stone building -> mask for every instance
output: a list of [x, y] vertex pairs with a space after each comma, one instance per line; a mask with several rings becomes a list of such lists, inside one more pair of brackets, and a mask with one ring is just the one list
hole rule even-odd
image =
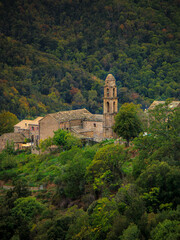
[[114, 76], [111, 74], [109, 74], [106, 79], [105, 82], [104, 90], [103, 107], [103, 133], [104, 133], [103, 137], [104, 139], [109, 138], [116, 138], [116, 134], [113, 131], [112, 127], [114, 124], [114, 118], [118, 111], [118, 102], [117, 91], [116, 82]]
[[84, 139], [90, 139], [97, 142], [107, 138], [112, 138], [116, 137], [115, 133], [113, 132], [112, 127], [114, 123], [114, 118], [118, 111], [118, 106], [117, 89], [115, 79], [111, 73], [106, 77], [104, 89], [103, 108], [103, 115], [99, 114], [93, 114], [88, 111], [89, 110], [83, 109], [67, 111], [61, 111], [56, 113], [50, 114], [39, 120], [39, 139], [42, 140], [46, 139], [49, 137], [53, 137], [55, 131], [59, 129], [63, 129], [68, 130]]
[[31, 140], [32, 144], [36, 142], [37, 144], [39, 140], [39, 120], [43, 118], [44, 117], [37, 117], [36, 119], [32, 120], [23, 120], [18, 123], [14, 126], [14, 132], [17, 133], [22, 133], [26, 138]]
[[43, 117], [38, 117], [30, 123], [29, 124], [29, 137], [31, 141], [32, 145], [38, 145], [39, 143], [39, 122], [42, 118], [43, 120]]
[[0, 136], [0, 151], [1, 151], [6, 148], [7, 144], [13, 144], [14, 148], [14, 150], [19, 150], [17, 149], [21, 150], [23, 147], [23, 143], [24, 145], [25, 139], [26, 137], [21, 133], [14, 132], [12, 133], [6, 133]]
[[39, 121], [39, 132], [40, 140], [43, 140], [49, 137], [53, 137], [55, 131], [59, 129], [64, 129], [70, 131], [75, 134], [77, 134], [83, 138], [87, 139], [98, 140], [103, 138], [103, 115], [90, 113], [88, 110], [84, 109], [77, 109], [79, 110], [63, 111], [51, 114], [49, 114]]
[[59, 129], [64, 129], [70, 131], [75, 135], [82, 139], [86, 139], [92, 140], [98, 142], [104, 139], [117, 137], [113, 131], [112, 127], [114, 123], [114, 118], [118, 111], [118, 106], [117, 89], [115, 79], [112, 74], [109, 74], [105, 80], [104, 92], [103, 105], [103, 114], [91, 114], [88, 110], [84, 109], [73, 110], [69, 111], [62, 111], [55, 113], [49, 114], [44, 117], [39, 117], [34, 120], [23, 120], [14, 126], [14, 133], [23, 133], [25, 137], [30, 139], [32, 148], [35, 152], [36, 147], [39, 143], [40, 140], [44, 140], [49, 137], [53, 137], [55, 131]]
[[14, 126], [14, 132], [17, 133], [22, 133], [26, 138], [30, 138], [29, 125], [30, 122], [31, 124], [32, 120], [23, 120], [21, 121], [15, 125]]

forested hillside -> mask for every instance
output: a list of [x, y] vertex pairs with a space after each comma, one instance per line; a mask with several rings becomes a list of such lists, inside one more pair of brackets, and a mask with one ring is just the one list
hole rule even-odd
[[[180, 153], [179, 149], [180, 137], [180, 108], [173, 110], [164, 105], [158, 107], [149, 113], [150, 125], [146, 136], [142, 133], [132, 141], [129, 148], [112, 139], [93, 145], [82, 145], [81, 141], [62, 129], [56, 131], [54, 137], [44, 140], [40, 145], [41, 149], [47, 150], [49, 145], [56, 144], [57, 150], [48, 154], [35, 155], [25, 152], [14, 151], [10, 143], [0, 156], [0, 235], [2, 240], [104, 240], [180, 240], [180, 187], [179, 183], [180, 175]], [[128, 105], [126, 103], [121, 109]]]
[[178, 43], [180, 15], [179, 9], [180, 4], [178, 0], [149, 1], [139, 0], [82, 0], [38, 0], [0, 0], [0, 25], [1, 31], [0, 38], [0, 110], [7, 110], [15, 114], [21, 119], [25, 117], [32, 117], [50, 112], [68, 109], [86, 107], [92, 112], [102, 113], [103, 81], [108, 73], [112, 73], [116, 77], [120, 103], [129, 102], [141, 103], [144, 108], [148, 106], [153, 99], [162, 100], [171, 97], [178, 99], [179, 92], [178, 87], [178, 82], [180, 74], [179, 51]]

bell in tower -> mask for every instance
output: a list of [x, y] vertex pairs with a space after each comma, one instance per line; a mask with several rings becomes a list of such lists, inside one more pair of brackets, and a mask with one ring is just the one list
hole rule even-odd
[[114, 118], [118, 111], [118, 103], [117, 92], [116, 81], [113, 75], [109, 73], [105, 80], [104, 92], [103, 105], [103, 126], [104, 138], [115, 138], [116, 136], [116, 135], [113, 131], [112, 127], [114, 124]]

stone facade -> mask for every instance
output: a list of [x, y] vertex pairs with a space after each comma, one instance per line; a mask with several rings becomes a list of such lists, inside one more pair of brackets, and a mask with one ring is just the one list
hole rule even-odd
[[105, 82], [104, 90], [103, 107], [103, 130], [104, 136], [103, 134], [104, 139], [111, 138], [116, 138], [116, 134], [113, 131], [112, 127], [114, 124], [114, 118], [118, 111], [118, 106], [117, 89], [115, 79], [113, 75], [111, 74], [109, 74], [106, 79]]
[[33, 144], [39, 141], [39, 120], [43, 118], [44, 117], [37, 117], [36, 119], [32, 120], [23, 120], [19, 122], [19, 123], [14, 126], [14, 132], [17, 133], [22, 133], [26, 138], [31, 140], [32, 144]]
[[99, 114], [91, 114], [88, 110], [84, 109], [78, 109], [80, 110], [62, 111], [57, 113], [51, 114], [49, 114], [45, 117], [39, 121], [39, 128], [40, 140], [43, 140], [49, 137], [53, 137], [55, 131], [59, 129], [62, 129], [70, 131], [74, 134], [77, 135], [82, 138], [87, 139], [102, 139], [103, 135], [103, 116]]
[[29, 124], [29, 130], [30, 134], [29, 132], [30, 139], [32, 144], [37, 145], [38, 145], [39, 141], [39, 123], [37, 124]]
[[54, 133], [54, 131], [56, 131], [60, 128], [60, 124], [50, 115], [52, 114], [50, 114], [46, 116], [41, 120], [40, 119], [39, 126], [39, 138], [40, 140], [44, 140], [48, 138], [49, 137], [53, 137]]

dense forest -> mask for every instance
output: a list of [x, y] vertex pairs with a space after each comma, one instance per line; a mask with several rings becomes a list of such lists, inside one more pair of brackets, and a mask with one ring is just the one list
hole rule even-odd
[[130, 102], [140, 103], [146, 109], [153, 100], [164, 100], [168, 98], [179, 98], [179, 89], [178, 82], [180, 74], [179, 51], [179, 42], [180, 2], [176, 0], [151, 1], [139, 0], [72, 0], [0, 0], [0, 7], [0, 101], [0, 111], [5, 110], [16, 114], [19, 119], [41, 115], [51, 112], [85, 107], [93, 113], [102, 113], [102, 100], [104, 79], [108, 73], [112, 73], [117, 80], [119, 103]]
[[27, 152], [15, 152], [10, 144], [0, 155], [0, 181], [1, 185], [0, 198], [0, 234], [2, 240], [119, 240], [180, 240], [180, 187], [179, 183], [180, 175], [179, 163], [180, 155], [179, 147], [180, 141], [180, 109], [172, 110], [165, 106], [159, 106], [149, 114], [150, 125], [147, 130], [148, 135], [141, 134], [132, 141], [128, 147], [117, 140], [108, 140], [92, 145], [85, 145], [69, 133], [60, 129], [55, 132], [53, 139], [48, 139], [40, 144], [42, 151], [48, 149], [49, 142], [53, 140], [57, 147], [56, 151], [48, 154], [34, 155]]

